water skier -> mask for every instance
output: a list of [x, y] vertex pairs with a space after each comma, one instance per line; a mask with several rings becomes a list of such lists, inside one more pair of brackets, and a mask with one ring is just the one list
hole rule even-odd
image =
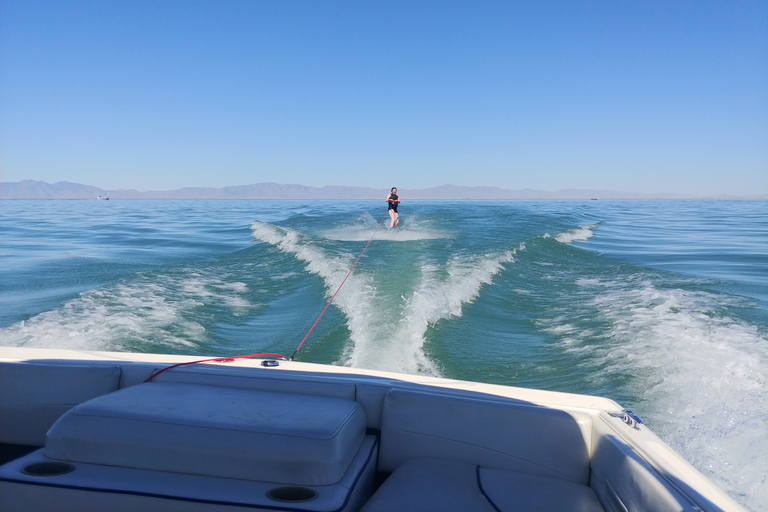
[[400, 201], [397, 194], [397, 188], [393, 187], [390, 193], [387, 197], [386, 201], [388, 202], [388, 213], [391, 219], [389, 230], [393, 230], [399, 223], [399, 215], [397, 211], [398, 205]]

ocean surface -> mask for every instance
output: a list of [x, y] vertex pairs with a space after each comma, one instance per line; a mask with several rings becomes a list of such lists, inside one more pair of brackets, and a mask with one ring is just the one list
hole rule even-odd
[[625, 201], [409, 201], [403, 196], [400, 228], [388, 232], [384, 201], [147, 200], [73, 201], [3, 201], [0, 205], [0, 345], [226, 356], [268, 351], [291, 356], [375, 231], [371, 245], [295, 358], [300, 360], [605, 396], [636, 412], [656, 433], [732, 497], [753, 511], [768, 511], [768, 201], [647, 200]]

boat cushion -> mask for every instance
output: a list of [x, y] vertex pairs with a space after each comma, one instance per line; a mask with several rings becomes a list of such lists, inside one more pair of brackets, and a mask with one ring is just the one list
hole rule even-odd
[[329, 485], [339, 481], [357, 452], [365, 435], [365, 414], [358, 403], [346, 399], [174, 383], [147, 383], [126, 388], [76, 406], [56, 422], [48, 433], [45, 454], [51, 458], [68, 461], [300, 485]]
[[57, 419], [74, 406], [84, 401], [118, 390], [122, 370], [116, 366], [103, 366], [83, 364], [13, 362], [0, 362], [0, 442], [5, 443], [38, 446], [44, 445], [47, 431]]
[[432, 458], [414, 458], [403, 463], [382, 485], [368, 502], [361, 512], [420, 512], [426, 510], [439, 510], [443, 512], [498, 512], [536, 510], [560, 510], [572, 512], [603, 512], [603, 507], [590, 487], [554, 478], [517, 472], [491, 469], [461, 462]]
[[442, 457], [450, 452], [450, 459], [484, 467], [535, 474], [568, 480], [584, 485], [589, 484], [589, 445], [591, 438], [591, 419], [588, 415], [541, 407], [526, 403], [431, 394], [416, 391], [392, 389], [385, 397], [382, 416], [380, 466], [381, 471], [391, 472], [407, 460], [416, 457]]
[[[154, 382], [163, 382], [189, 384], [202, 384], [212, 386], [229, 387], [234, 388], [325, 396], [355, 400], [356, 390], [355, 384], [351, 382], [337, 382], [308, 377], [303, 378], [292, 372], [287, 376], [277, 371], [259, 368], [210, 368], [203, 365], [195, 367], [182, 367], [162, 372], [154, 378]], [[155, 373], [163, 369], [156, 368]]]

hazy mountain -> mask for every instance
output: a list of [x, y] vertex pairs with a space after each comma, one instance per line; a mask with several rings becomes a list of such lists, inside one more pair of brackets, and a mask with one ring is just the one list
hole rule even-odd
[[64, 181], [53, 184], [40, 181], [30, 180], [25, 180], [20, 182], [4, 183], [0, 183], [0, 198], [18, 198], [51, 199], [90, 198], [94, 198], [98, 195], [104, 195], [104, 191], [96, 187], [68, 182]]
[[[0, 199], [94, 199], [98, 196], [105, 196], [115, 199], [158, 198], [186, 198], [195, 199], [204, 198], [227, 199], [247, 198], [254, 199], [384, 199], [390, 190], [361, 187], [327, 186], [321, 188], [290, 184], [266, 183], [218, 188], [199, 188], [189, 187], [167, 191], [106, 190], [95, 187], [63, 181], [52, 184], [31, 179], [18, 182], [0, 183]], [[443, 185], [425, 189], [398, 188], [399, 195], [408, 199], [522, 199], [545, 198], [633, 198], [687, 197], [680, 194], [643, 194], [621, 191], [570, 189], [548, 191], [528, 189], [514, 190], [491, 187], [472, 187]]]

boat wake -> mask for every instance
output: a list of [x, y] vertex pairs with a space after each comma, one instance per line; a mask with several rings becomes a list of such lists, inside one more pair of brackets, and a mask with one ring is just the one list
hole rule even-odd
[[[428, 359], [424, 352], [425, 335], [429, 327], [442, 319], [448, 319], [462, 316], [463, 306], [474, 301], [480, 293], [482, 286], [492, 284], [492, 278], [504, 268], [503, 264], [513, 261], [513, 250], [501, 254], [453, 259], [444, 266], [425, 264], [420, 268], [421, 276], [419, 283], [409, 296], [402, 296], [393, 319], [391, 313], [381, 312], [375, 330], [368, 333], [346, 353], [346, 364], [355, 367], [390, 370], [408, 373], [424, 373], [439, 376], [440, 372], [434, 363]], [[382, 363], [386, 364], [386, 368], [381, 367]]]
[[[505, 263], [513, 261], [513, 251], [506, 251], [499, 254], [457, 257], [444, 264], [424, 261], [415, 264], [418, 278], [412, 280], [411, 291], [406, 290], [411, 280], [401, 280], [396, 287], [387, 286], [387, 280], [359, 268], [350, 276], [336, 297], [334, 303], [346, 317], [352, 343], [344, 352], [340, 364], [370, 369], [439, 376], [440, 369], [424, 352], [425, 335], [429, 327], [442, 319], [461, 316], [462, 306], [473, 301], [479, 295], [481, 287], [491, 283], [493, 276], [502, 270]], [[354, 255], [332, 256], [305, 235], [293, 230], [255, 221], [251, 228], [255, 239], [268, 243], [306, 263], [307, 271], [324, 278], [327, 297], [331, 297], [343, 280], [354, 261]], [[370, 229], [366, 239], [370, 238]]]
[[[570, 244], [574, 242], [584, 242], [589, 240], [594, 234], [593, 229], [597, 227], [597, 224], [592, 225], [583, 225], [573, 229], [557, 234], [552, 237], [559, 242], [566, 244]], [[545, 237], [552, 236], [547, 234]]]
[[66, 302], [59, 308], [41, 313], [25, 321], [0, 329], [3, 345], [84, 350], [146, 351], [148, 346], [174, 350], [180, 347], [195, 347], [206, 338], [205, 328], [195, 318], [203, 306], [225, 309], [235, 315], [245, 315], [254, 306], [243, 296], [247, 290], [247, 284], [230, 279], [225, 275], [205, 275], [198, 269], [185, 268], [161, 275], [150, 273], [138, 274], [131, 280], [112, 286], [89, 290]]
[[[420, 220], [412, 215], [405, 224], [402, 224], [392, 231], [388, 229], [390, 218], [386, 217], [375, 237], [377, 241], [404, 242], [450, 238], [450, 234], [434, 228], [431, 223]], [[321, 236], [327, 240], [348, 241], [368, 241], [379, 222], [369, 215], [360, 217], [354, 225], [337, 227], [322, 232]]]
[[[558, 326], [545, 329], [559, 338], [562, 348], [577, 355], [598, 388], [600, 379], [630, 378], [633, 389], [640, 402], [634, 406], [651, 428], [706, 475], [715, 480], [735, 498], [759, 510], [768, 490], [764, 478], [755, 479], [754, 474], [768, 475], [768, 405], [764, 391], [768, 374], [768, 342], [754, 326], [733, 318], [726, 308], [750, 307], [746, 299], [654, 283], [647, 275], [626, 276], [621, 281], [605, 278], [577, 279], [578, 293], [587, 308], [581, 318], [560, 318], [547, 322]], [[597, 319], [602, 325], [597, 331], [587, 318]], [[747, 496], [738, 497], [736, 489]]]

